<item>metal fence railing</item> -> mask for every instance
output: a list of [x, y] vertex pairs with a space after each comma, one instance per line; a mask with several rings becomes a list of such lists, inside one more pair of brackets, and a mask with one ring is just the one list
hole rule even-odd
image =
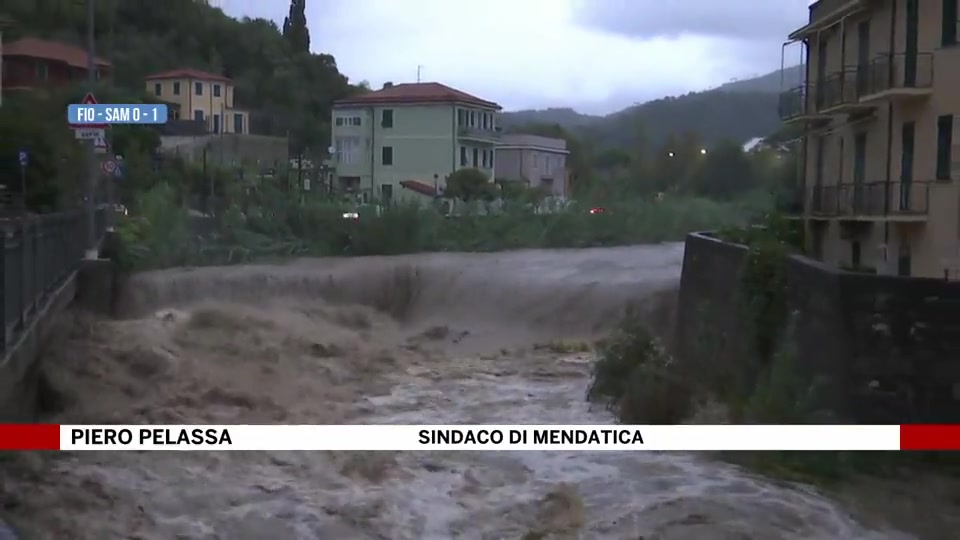
[[[3, 330], [0, 353], [6, 354], [11, 344], [15, 343], [19, 333], [30, 325], [31, 320], [46, 303], [51, 293], [61, 286], [69, 275], [79, 268], [87, 247], [87, 214], [81, 210], [73, 210], [52, 214], [0, 219], [0, 275], [3, 308], [0, 312], [0, 326]], [[105, 209], [99, 209], [95, 216], [95, 228], [96, 238], [102, 238], [106, 223]]]

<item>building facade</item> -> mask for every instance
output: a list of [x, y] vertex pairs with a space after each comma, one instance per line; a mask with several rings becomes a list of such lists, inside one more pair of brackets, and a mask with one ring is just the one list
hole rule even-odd
[[804, 132], [801, 166], [803, 215], [810, 252], [828, 263], [859, 271], [960, 280], [960, 162], [958, 115], [960, 111], [960, 49], [957, 45], [958, 0], [821, 0], [810, 6], [809, 23], [791, 34], [789, 39], [800, 42], [806, 51], [806, 83], [781, 94], [780, 113], [784, 121], [802, 123]]
[[249, 134], [249, 112], [235, 108], [234, 98], [235, 88], [232, 80], [224, 76], [192, 69], [178, 69], [149, 75], [145, 79], [146, 92], [158, 99], [176, 105], [171, 111], [171, 120], [191, 120], [204, 123], [209, 133], [226, 133]]
[[508, 134], [503, 136], [497, 147], [496, 177], [502, 181], [519, 181], [530, 187], [540, 187], [550, 196], [566, 197], [569, 190], [567, 159], [569, 154], [565, 140], [526, 134]]
[[386, 203], [402, 199], [429, 200], [441, 193], [447, 176], [458, 169], [472, 167], [484, 171], [493, 180], [496, 163], [495, 146], [500, 136], [496, 121], [501, 106], [438, 83], [417, 83], [393, 85], [388, 83], [382, 89], [335, 102], [332, 123], [334, 186], [338, 191], [357, 194], [364, 200], [379, 200]]
[[[30, 90], [40, 88], [53, 88], [87, 80], [88, 70], [87, 51], [83, 48], [59, 42], [29, 37], [3, 44], [3, 87], [4, 91], [19, 90]], [[97, 80], [109, 75], [111, 64], [102, 58], [94, 58]]]

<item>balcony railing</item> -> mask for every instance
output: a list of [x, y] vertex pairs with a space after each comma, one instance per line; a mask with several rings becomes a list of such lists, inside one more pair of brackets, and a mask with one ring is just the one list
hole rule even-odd
[[927, 181], [917, 181], [903, 182], [889, 182], [890, 198], [890, 213], [895, 215], [908, 216], [919, 216], [926, 215], [929, 209], [930, 189], [931, 182]]
[[843, 184], [839, 186], [838, 207], [837, 215], [846, 216], [861, 216], [878, 217], [884, 215], [887, 184], [886, 182], [870, 182], [866, 183]]
[[810, 213], [815, 216], [833, 216], [837, 214], [838, 204], [838, 186], [834, 185], [816, 185], [812, 187], [811, 200], [811, 208]]
[[932, 53], [921, 53], [913, 54], [897, 53], [895, 54], [882, 54], [871, 61], [869, 71], [870, 72], [866, 98], [871, 98], [875, 96], [924, 93], [932, 87], [934, 74], [934, 65]]
[[497, 141], [501, 139], [502, 135], [502, 131], [498, 129], [486, 129], [474, 127], [460, 127], [457, 134], [461, 137], [480, 140], [493, 141]]
[[864, 67], [850, 67], [830, 75], [825, 80], [823, 86], [822, 110], [831, 109], [846, 109], [858, 106], [861, 97], [866, 93], [868, 86], [868, 68]]
[[893, 182], [879, 181], [868, 183], [812, 186], [810, 203], [810, 215], [824, 217], [842, 216], [880, 218], [887, 216], [901, 217], [926, 216], [929, 208], [930, 189], [931, 181]]
[[781, 93], [779, 97], [778, 109], [781, 120], [791, 120], [806, 115], [812, 108], [812, 103], [811, 98], [815, 93], [810, 91], [815, 85], [811, 83], [806, 83], [790, 89]]

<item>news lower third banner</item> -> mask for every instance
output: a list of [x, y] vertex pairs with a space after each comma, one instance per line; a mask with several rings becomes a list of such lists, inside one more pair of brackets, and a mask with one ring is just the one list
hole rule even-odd
[[240, 425], [94, 425], [0, 424], [0, 450], [131, 451], [165, 450], [170, 451], [285, 451], [415, 451], [419, 450], [516, 451], [881, 451], [904, 450], [960, 450], [960, 425], [670, 425], [666, 426], [622, 425]]

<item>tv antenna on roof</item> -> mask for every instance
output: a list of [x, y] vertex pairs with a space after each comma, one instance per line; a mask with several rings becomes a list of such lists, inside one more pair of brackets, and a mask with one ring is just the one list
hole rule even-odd
[[421, 73], [424, 66], [420, 65], [418, 65], [417, 68], [417, 83], [420, 83], [421, 81]]

